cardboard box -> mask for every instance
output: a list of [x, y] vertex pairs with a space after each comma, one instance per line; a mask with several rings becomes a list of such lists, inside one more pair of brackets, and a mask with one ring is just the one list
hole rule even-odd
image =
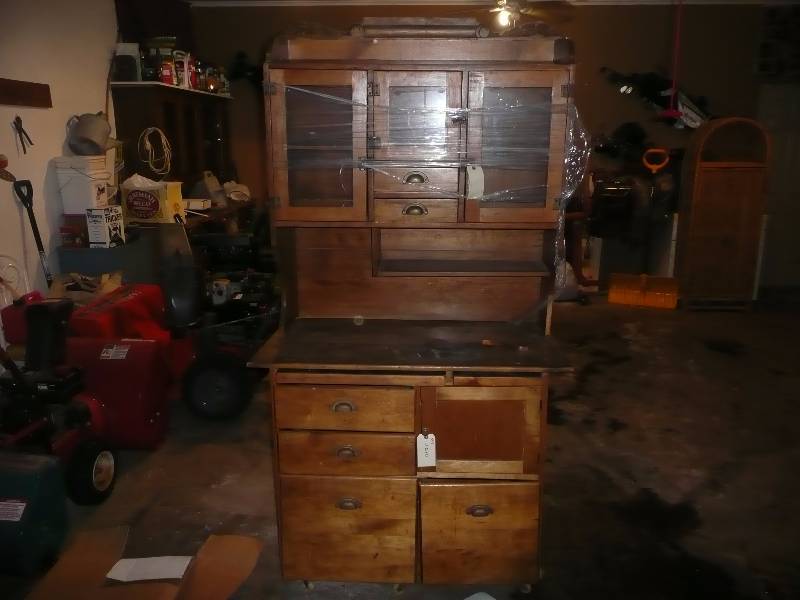
[[131, 185], [126, 181], [122, 186], [122, 202], [123, 214], [126, 223], [138, 222], [151, 223], [176, 223], [176, 216], [185, 221], [185, 211], [181, 191], [181, 182], [160, 182], [145, 186], [137, 186]]
[[124, 245], [125, 241], [125, 235], [123, 223], [123, 215], [121, 206], [109, 206], [101, 208], [90, 208], [86, 209], [86, 218], [90, 248], [109, 248]]

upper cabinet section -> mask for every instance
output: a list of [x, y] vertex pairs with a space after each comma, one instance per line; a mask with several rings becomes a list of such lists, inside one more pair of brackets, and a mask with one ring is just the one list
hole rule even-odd
[[370, 139], [374, 159], [418, 161], [458, 161], [462, 156], [462, 125], [466, 121], [461, 111], [461, 72], [379, 71], [374, 73], [371, 91], [373, 112], [374, 134]]
[[276, 220], [335, 221], [366, 221], [367, 175], [360, 167], [360, 161], [366, 154], [367, 108], [367, 73], [363, 71], [339, 70], [292, 70], [274, 69], [269, 71], [269, 87], [267, 115], [268, 140], [270, 152], [269, 169], [270, 196]]
[[[436, 226], [475, 228], [519, 224], [526, 228], [552, 228], [557, 221], [559, 200], [564, 186], [572, 67], [561, 62], [569, 57], [568, 41], [551, 38], [436, 38], [440, 31], [420, 32], [429, 38], [343, 36], [332, 40], [301, 38], [276, 43], [266, 72], [270, 160], [267, 167], [274, 220], [280, 225], [301, 225], [305, 222], [356, 222], [375, 227]], [[392, 29], [392, 35], [405, 36], [414, 32]]]
[[563, 181], [567, 119], [569, 72], [565, 70], [542, 70], [538, 71], [497, 71], [473, 72], [469, 74], [468, 110], [469, 120], [466, 177], [467, 183], [466, 220], [473, 222], [549, 221], [556, 218], [557, 201], [561, 193]]

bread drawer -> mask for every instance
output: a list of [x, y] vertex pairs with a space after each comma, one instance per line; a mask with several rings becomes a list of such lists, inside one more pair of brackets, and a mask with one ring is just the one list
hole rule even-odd
[[378, 198], [428, 198], [435, 197], [458, 198], [458, 169], [443, 167], [423, 167], [419, 168], [413, 167], [388, 168], [374, 168], [373, 183], [373, 197]]
[[458, 221], [458, 201], [454, 199], [374, 199], [374, 223], [398, 223], [417, 224], [429, 222], [434, 223], [454, 223]]
[[413, 582], [415, 578], [416, 509], [416, 481], [412, 478], [367, 478], [282, 476], [280, 483], [282, 565], [284, 579], [380, 582]]
[[482, 482], [478, 483], [440, 482], [425, 482], [420, 484], [422, 578], [424, 583], [531, 583], [538, 579], [539, 501], [539, 488], [537, 482]]
[[326, 475], [371, 475], [375, 476], [402, 475], [414, 476], [415, 472], [415, 440], [412, 434], [333, 432], [280, 431], [279, 435], [279, 465], [281, 474]]
[[275, 389], [275, 400], [276, 424], [279, 429], [306, 429], [405, 432], [414, 432], [414, 388], [376, 386], [298, 385], [278, 385]]

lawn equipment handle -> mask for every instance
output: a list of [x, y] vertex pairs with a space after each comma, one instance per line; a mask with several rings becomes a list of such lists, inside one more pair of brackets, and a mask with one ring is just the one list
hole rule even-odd
[[26, 208], [43, 270], [48, 287], [51, 287], [54, 279], [49, 267], [44, 247], [33, 210], [33, 188], [30, 180], [18, 180], [13, 182], [13, 188], [22, 205]]

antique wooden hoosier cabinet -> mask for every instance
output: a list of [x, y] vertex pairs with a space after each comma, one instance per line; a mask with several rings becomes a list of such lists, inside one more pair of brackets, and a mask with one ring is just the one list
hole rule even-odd
[[551, 299], [560, 266], [561, 199], [580, 177], [581, 151], [574, 142], [576, 126], [571, 116], [572, 56], [570, 41], [549, 37], [501, 37], [465, 20], [367, 20], [346, 36], [281, 38], [274, 44], [265, 73], [268, 173], [275, 238], [285, 298], [283, 327], [250, 363], [270, 370], [281, 565], [285, 579], [411, 583], [533, 583], [539, 575], [540, 496], [549, 373], [569, 368], [549, 336]]

